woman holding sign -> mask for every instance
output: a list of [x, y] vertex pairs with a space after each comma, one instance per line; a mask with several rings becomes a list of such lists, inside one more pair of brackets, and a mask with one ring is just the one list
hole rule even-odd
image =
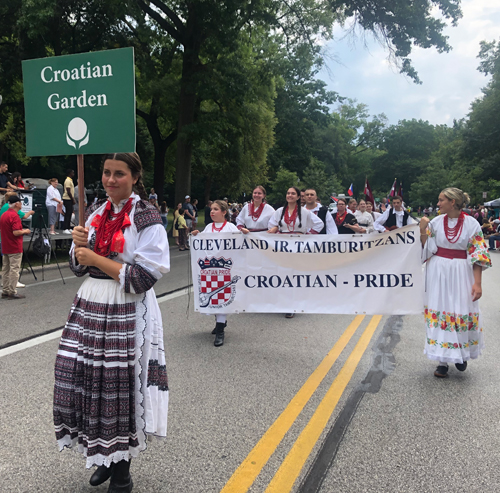
[[300, 207], [300, 190], [296, 187], [290, 187], [287, 192], [286, 196], [287, 206], [277, 209], [269, 220], [268, 227], [268, 233], [310, 234], [318, 234], [323, 229], [324, 225], [323, 221], [317, 216], [304, 207]]
[[[290, 187], [287, 191], [286, 198], [287, 206], [277, 209], [271, 218], [268, 225], [269, 228], [268, 233], [311, 234], [319, 234], [324, 227], [323, 221], [315, 214], [304, 207], [301, 207], [301, 191], [296, 187]], [[286, 313], [285, 318], [294, 318], [294, 313]]]
[[457, 188], [447, 188], [440, 193], [438, 203], [441, 213], [431, 221], [425, 217], [420, 220], [421, 242], [423, 246], [423, 261], [427, 261], [426, 270], [425, 316], [427, 336], [424, 352], [431, 360], [439, 361], [434, 376], [443, 378], [448, 376], [448, 363], [454, 363], [458, 371], [465, 371], [468, 360], [477, 358], [484, 347], [482, 325], [478, 302], [482, 294], [481, 280], [483, 270], [491, 265], [491, 261], [480, 226], [474, 218], [466, 214], [462, 210], [469, 201], [468, 195]]
[[237, 217], [236, 222], [237, 228], [245, 233], [250, 232], [258, 232], [267, 231], [268, 227], [268, 223], [275, 211], [265, 200], [266, 195], [266, 191], [264, 187], [259, 185], [253, 191], [252, 196], [252, 200], [244, 206], [240, 213]]
[[[206, 226], [201, 233], [197, 229], [192, 232], [193, 237], [199, 234], [228, 233], [229, 232], [238, 232], [237, 227], [229, 221], [229, 208], [227, 202], [220, 200], [216, 200], [212, 203], [210, 215], [213, 222]], [[216, 316], [216, 325], [212, 332], [215, 335], [214, 346], [219, 347], [223, 345], [225, 335], [224, 330], [227, 325], [227, 315], [219, 312]]]
[[130, 460], [146, 448], [147, 436], [166, 437], [168, 390], [161, 315], [153, 288], [156, 281], [170, 269], [168, 240], [158, 210], [148, 202], [142, 181], [142, 166], [137, 153], [118, 153], [105, 156], [103, 165], [102, 182], [108, 196], [89, 207], [86, 212], [85, 226], [78, 226], [72, 231], [73, 243], [70, 253], [70, 267], [77, 277], [90, 273], [77, 293], [61, 338], [55, 366], [54, 417], [56, 436], [60, 449], [73, 447], [85, 455], [87, 467], [98, 466], [89, 482], [95, 486], [111, 478], [109, 492], [131, 492]]

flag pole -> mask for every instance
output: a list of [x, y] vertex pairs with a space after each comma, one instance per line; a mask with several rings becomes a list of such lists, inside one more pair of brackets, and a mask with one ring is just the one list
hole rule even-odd
[[78, 184], [78, 215], [79, 225], [85, 227], [84, 219], [85, 215], [85, 195], [84, 172], [84, 156], [81, 154], [77, 154], [77, 162]]

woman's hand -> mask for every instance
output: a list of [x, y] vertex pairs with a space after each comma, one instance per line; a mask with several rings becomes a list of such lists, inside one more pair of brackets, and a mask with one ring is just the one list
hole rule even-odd
[[93, 251], [88, 248], [81, 246], [77, 246], [75, 249], [75, 256], [79, 264], [85, 266], [95, 266], [95, 261], [99, 256]]
[[428, 225], [430, 222], [429, 218], [424, 216], [425, 217], [422, 217], [419, 224], [420, 226], [420, 233], [422, 234], [426, 234], [426, 230]]
[[240, 228], [240, 231], [244, 234], [248, 234], [249, 232], [249, 230], [245, 228]]
[[88, 242], [88, 228], [85, 228], [81, 226], [77, 226], [73, 229], [72, 233], [73, 241], [76, 247], [86, 247]]
[[472, 287], [472, 293], [471, 291], [472, 297], [472, 301], [476, 301], [480, 299], [482, 295], [482, 290], [481, 283], [479, 283], [475, 282]]
[[279, 228], [277, 227], [279, 226], [276, 226], [271, 228], [266, 232], [272, 234], [273, 234], [277, 233]]
[[191, 233], [191, 235], [196, 236], [199, 232], [199, 230], [193, 230]]

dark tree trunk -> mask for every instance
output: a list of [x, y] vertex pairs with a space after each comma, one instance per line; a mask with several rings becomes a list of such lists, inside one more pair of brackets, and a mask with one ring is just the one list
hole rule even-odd
[[175, 130], [165, 138], [162, 137], [158, 124], [157, 117], [157, 101], [153, 100], [151, 105], [149, 114], [137, 108], [136, 111], [137, 115], [143, 118], [146, 123], [153, 142], [154, 150], [154, 176], [153, 180], [155, 191], [158, 196], [158, 202], [163, 201], [163, 191], [165, 180], [165, 161], [166, 153], [170, 145], [176, 140], [177, 130]]
[[199, 56], [202, 39], [201, 37], [202, 27], [198, 25], [196, 12], [191, 9], [186, 24], [186, 41], [184, 45], [183, 61], [181, 83], [177, 140], [176, 173], [175, 203], [184, 202], [184, 197], [191, 194], [191, 173], [192, 141], [189, 135], [189, 127], [194, 123], [199, 103], [197, 96], [197, 74], [202, 67]]

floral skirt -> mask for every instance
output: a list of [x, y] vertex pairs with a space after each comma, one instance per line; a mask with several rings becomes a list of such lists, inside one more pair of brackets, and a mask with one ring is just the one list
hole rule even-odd
[[427, 262], [426, 271], [425, 319], [426, 331], [426, 339], [424, 352], [429, 359], [452, 363], [459, 363], [476, 358], [480, 355], [484, 346], [483, 331], [478, 301], [473, 302], [471, 292], [474, 281], [473, 270], [467, 259], [450, 259], [434, 256]]
[[126, 460], [136, 456], [145, 449], [147, 435], [166, 436], [168, 404], [168, 384], [165, 361], [161, 316], [153, 289], [143, 294], [125, 294], [115, 280], [87, 278], [82, 285], [74, 301], [60, 341], [55, 367], [54, 405], [53, 409], [56, 438], [60, 449], [73, 446], [87, 458], [87, 467]]

